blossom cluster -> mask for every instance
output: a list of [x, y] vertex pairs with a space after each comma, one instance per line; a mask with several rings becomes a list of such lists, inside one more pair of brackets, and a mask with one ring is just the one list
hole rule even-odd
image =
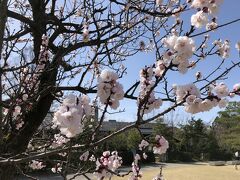
[[[149, 142], [143, 139], [139, 145], [139, 150], [142, 151], [146, 149], [149, 145]], [[144, 151], [142, 155], [143, 159], [147, 159], [148, 156], [147, 155]]]
[[225, 59], [229, 57], [230, 53], [230, 42], [228, 40], [222, 41], [221, 39], [219, 40], [214, 41], [214, 43], [218, 48], [218, 53], [221, 58]]
[[89, 157], [89, 151], [84, 152], [82, 155], [81, 155], [79, 159], [82, 161], [87, 161]]
[[62, 146], [62, 145], [67, 143], [69, 140], [70, 139], [66, 138], [60, 134], [56, 134], [55, 133], [53, 142], [51, 146], [51, 147], [56, 148]]
[[139, 150], [143, 150], [144, 149], [148, 146], [149, 146], [149, 142], [145, 141], [147, 140], [142, 140], [140, 144], [139, 145]]
[[[24, 123], [24, 122], [20, 116], [22, 115], [22, 110], [21, 106], [17, 105], [12, 111], [12, 117], [16, 120], [15, 123], [15, 128], [18, 130], [23, 127]], [[9, 112], [9, 109], [5, 108], [4, 107], [4, 111], [3, 113], [6, 117]]]
[[86, 42], [89, 40], [89, 32], [88, 28], [89, 28], [87, 24], [84, 24], [83, 27], [83, 41]]
[[37, 71], [40, 72], [44, 69], [47, 61], [48, 61], [49, 57], [49, 53], [48, 48], [49, 38], [45, 35], [43, 35], [42, 38], [42, 43], [40, 52], [39, 57], [39, 62], [37, 67]]
[[193, 84], [184, 85], [176, 87], [176, 98], [178, 102], [179, 102], [185, 99], [186, 101], [184, 105], [185, 107], [185, 111], [193, 114], [201, 112], [208, 111], [214, 107], [218, 106], [221, 108], [225, 107], [229, 101], [225, 98], [229, 95], [229, 90], [227, 86], [223, 83], [218, 83], [220, 84], [210, 85], [208, 89], [208, 97], [205, 98], [201, 98], [201, 95], [199, 89]]
[[[34, 89], [36, 92], [37, 88], [36, 88], [39, 83], [39, 78], [44, 70], [49, 59], [50, 54], [48, 49], [48, 45], [49, 39], [46, 35], [43, 35], [42, 38], [42, 42], [40, 51], [37, 63], [36, 62], [36, 66], [34, 70], [31, 70], [31, 69], [27, 67], [22, 70], [21, 73], [21, 78], [24, 89], [28, 89], [27, 90], [26, 94], [28, 94], [28, 91], [30, 91]], [[34, 72], [31, 72], [32, 71]]]
[[151, 67], [146, 67], [140, 71], [140, 90], [138, 103], [142, 102], [145, 98], [147, 98], [146, 102], [142, 109], [142, 110], [144, 113], [148, 113], [152, 111], [154, 109], [158, 109], [162, 104], [162, 100], [159, 98], [155, 98], [154, 92], [150, 90], [154, 87], [155, 82], [152, 78], [154, 74], [153, 68]]
[[36, 160], [32, 160], [30, 164], [29, 162], [29, 167], [34, 170], [38, 170], [43, 168], [46, 166], [42, 164], [44, 163]]
[[[28, 66], [20, 68], [18, 72], [20, 77], [19, 80], [20, 89], [21, 90], [17, 91], [18, 93], [12, 102], [13, 107], [8, 109], [4, 109], [4, 115], [11, 113], [11, 117], [13, 117], [15, 124], [15, 129], [20, 130], [24, 125], [23, 117], [26, 112], [32, 107], [32, 103], [28, 100], [35, 95], [33, 94], [38, 90], [37, 86], [39, 83], [39, 78], [40, 74], [43, 70], [47, 61], [48, 61], [49, 54], [48, 49], [48, 37], [44, 35], [43, 34], [42, 39], [41, 49], [40, 51], [38, 61], [36, 62], [37, 64], [34, 70], [30, 69]], [[11, 109], [11, 111], [8, 110]]]
[[186, 73], [190, 64], [189, 63], [189, 57], [190, 59], [195, 51], [195, 43], [193, 39], [186, 36], [177, 36], [176, 32], [173, 32], [171, 36], [162, 39], [162, 42], [166, 48], [170, 49], [166, 51], [163, 56], [163, 61], [167, 62], [171, 62], [178, 67], [179, 72], [184, 74], [185, 73]]
[[37, 63], [35, 69], [33, 70], [34, 72], [32, 76], [30, 76], [27, 74], [31, 74], [30, 69], [26, 68], [25, 68], [23, 73], [28, 76], [22, 78], [24, 78], [24, 81], [23, 81], [25, 89], [27, 88], [30, 91], [34, 89], [35, 93], [36, 92], [38, 88], [35, 87], [37, 87], [39, 83], [39, 79], [41, 75], [46, 67], [46, 65], [49, 59], [50, 54], [48, 48], [49, 38], [45, 35], [43, 35], [42, 38], [42, 42], [40, 51]]
[[82, 132], [83, 132], [84, 128], [84, 118], [87, 116], [91, 115], [92, 111], [92, 108], [90, 104], [90, 99], [85, 95], [80, 96], [82, 97], [78, 97], [72, 94], [70, 94], [64, 99], [62, 104], [59, 108], [58, 111], [55, 112], [53, 120], [54, 126], [55, 127], [59, 127], [61, 134], [62, 134], [69, 138], [73, 137]]
[[196, 84], [188, 84], [186, 85], [179, 85], [175, 87], [174, 86], [176, 93], [175, 91], [176, 95], [176, 99], [178, 103], [179, 102], [183, 100], [183, 99], [187, 97], [187, 95], [190, 96], [190, 95], [195, 96], [198, 98], [200, 98], [201, 95], [199, 89], [194, 85]]
[[225, 83], [222, 82], [217, 84], [216, 85], [213, 89], [219, 99], [220, 98], [227, 97], [229, 94], [229, 90]]
[[[155, 138], [156, 142], [155, 145], [153, 148], [153, 152], [156, 154], [162, 154], [166, 153], [167, 149], [169, 148], [169, 144], [167, 140], [162, 136], [158, 135], [157, 134]], [[129, 179], [130, 180], [138, 180], [142, 178], [142, 173], [140, 170], [139, 161], [141, 160], [141, 156], [138, 154], [137, 153], [134, 157], [134, 160], [132, 164], [132, 173]], [[143, 139], [139, 145], [139, 150], [142, 151], [148, 147], [149, 146], [149, 142]], [[160, 174], [159, 174], [152, 180], [163, 180], [163, 176]], [[142, 155], [143, 159], [146, 159], [147, 157], [146, 153], [143, 153]]]
[[202, 73], [199, 71], [197, 71], [195, 75], [196, 79], [199, 80], [202, 78]]
[[132, 173], [129, 179], [130, 180], [139, 180], [142, 176], [142, 172], [140, 171], [139, 162], [139, 161], [141, 158], [139, 154], [136, 154], [134, 158], [134, 162], [132, 164]]
[[79, 157], [80, 161], [90, 161], [95, 162], [96, 160], [95, 156], [92, 154], [90, 157], [90, 153], [91, 152], [87, 151], [85, 152]]
[[24, 125], [25, 124], [22, 117], [23, 117], [24, 113], [28, 110], [28, 107], [31, 107], [29, 102], [28, 104], [26, 101], [28, 97], [28, 95], [27, 94], [23, 94], [22, 97], [16, 98], [12, 103], [11, 101], [12, 108], [3, 108], [3, 114], [4, 116], [8, 116], [10, 115], [14, 120], [15, 124], [15, 128], [16, 130], [20, 130]]
[[162, 154], [166, 153], [167, 149], [169, 148], [169, 144], [167, 140], [162, 136], [158, 135], [156, 135], [155, 140], [156, 140], [156, 144], [153, 148], [153, 153], [156, 154]]
[[170, 64], [161, 60], [158, 60], [155, 64], [154, 75], [157, 77], [162, 77], [163, 73], [166, 71], [166, 67]]
[[117, 151], [113, 151], [111, 154], [110, 151], [105, 151], [99, 159], [97, 159], [96, 164], [96, 172], [94, 173], [98, 180], [101, 180], [106, 177], [111, 177], [112, 175], [113, 174], [109, 171], [115, 172], [121, 165], [122, 163], [122, 158], [119, 156]]
[[62, 170], [61, 164], [59, 163], [58, 163], [54, 166], [56, 167], [51, 168], [51, 171], [54, 173], [60, 173]]
[[238, 83], [234, 85], [233, 88], [233, 92], [238, 95], [240, 95], [240, 83]]
[[[212, 30], [216, 28], [217, 27], [216, 18], [214, 17], [218, 11], [220, 5], [222, 4], [223, 0], [193, 0], [191, 3], [191, 7], [197, 9], [198, 11], [197, 13], [192, 15], [191, 18], [191, 25], [197, 28], [202, 28], [200, 27], [206, 26], [207, 31], [208, 30]], [[208, 16], [212, 16], [212, 22], [209, 22]]]
[[103, 70], [100, 75], [98, 79], [97, 92], [97, 94], [102, 104], [109, 104], [112, 109], [117, 109], [121, 103], [118, 102], [124, 98], [124, 94], [123, 87], [118, 81], [117, 83], [118, 76], [116, 73], [109, 70]]

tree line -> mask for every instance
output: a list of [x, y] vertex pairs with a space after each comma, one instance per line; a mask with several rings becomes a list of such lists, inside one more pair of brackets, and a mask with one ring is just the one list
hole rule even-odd
[[[177, 126], [173, 126], [169, 123], [165, 123], [164, 119], [159, 119], [154, 123], [156, 124], [154, 128], [153, 133], [148, 139], [153, 139], [156, 134], [161, 134], [168, 139], [170, 145], [169, 150], [167, 156], [167, 161], [171, 162], [184, 161], [200, 161], [223, 160], [232, 160], [234, 157], [234, 153], [240, 149], [240, 103], [236, 102], [230, 102], [225, 110], [219, 112], [218, 115], [215, 119], [211, 124], [207, 124], [203, 119], [196, 119], [192, 118], [185, 123], [179, 124]], [[142, 138], [137, 130], [132, 130], [128, 132], [118, 136], [113, 140], [104, 145], [113, 150], [124, 151], [124, 155], [126, 156], [126, 160], [132, 157], [133, 152], [138, 149], [138, 145]], [[149, 161], [154, 161], [152, 155]]]

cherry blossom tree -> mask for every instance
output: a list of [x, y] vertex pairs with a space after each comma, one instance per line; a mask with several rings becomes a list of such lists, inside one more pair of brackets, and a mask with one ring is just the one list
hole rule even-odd
[[[130, 180], [137, 180], [143, 176], [139, 164], [142, 158], [147, 158], [144, 150], [152, 143], [154, 153], [159, 154], [166, 153], [169, 145], [167, 140], [160, 134], [152, 141], [144, 137], [138, 148], [144, 153], [135, 155], [131, 170], [125, 174], [115, 171], [122, 165], [122, 159], [117, 152], [104, 151], [101, 156], [97, 156], [97, 147], [117, 135], [131, 129], [138, 129], [143, 124], [149, 123], [181, 106], [189, 113], [193, 114], [210, 110], [217, 106], [221, 108], [225, 107], [229, 98], [239, 94], [240, 84], [236, 84], [232, 89], [225, 84], [224, 80], [233, 68], [239, 68], [240, 62], [236, 59], [227, 64], [231, 45], [229, 41], [218, 39], [212, 41], [209, 36], [222, 27], [240, 21], [237, 19], [218, 25], [217, 18], [217, 12], [223, 0], [120, 0], [86, 0], [0, 0], [0, 7], [0, 155], [0, 179], [5, 180], [12, 179], [17, 172], [29, 177], [23, 169], [24, 163], [34, 170], [46, 168], [46, 159], [55, 154], [65, 156], [60, 160], [52, 161], [53, 165], [51, 169], [55, 173], [59, 173], [65, 178], [71, 172], [75, 173], [72, 179], [81, 175], [88, 179], [88, 173], [92, 173], [100, 180], [110, 178], [114, 175], [123, 177], [130, 174]], [[135, 121], [125, 127], [103, 137], [99, 138], [100, 129], [108, 113], [121, 113], [119, 106], [126, 99], [135, 101], [137, 109]], [[204, 70], [196, 72], [196, 80], [187, 84], [169, 84], [167, 77], [171, 74], [186, 74], [203, 60], [210, 56], [214, 56], [219, 59], [219, 64], [210, 74], [203, 74]], [[138, 53], [147, 53], [155, 55], [154, 63], [143, 68], [130, 87], [124, 87], [121, 81], [128, 78], [127, 72], [135, 69], [125, 66], [125, 62]], [[51, 132], [47, 138], [42, 139], [38, 136], [45, 118], [50, 111], [54, 111], [54, 116], [50, 127], [45, 127]], [[70, 167], [71, 156], [74, 151], [82, 152], [77, 166]], [[99, 117], [93, 126], [94, 107], [99, 109]], [[190, 21], [183, 21], [182, 14], [192, 12]], [[162, 168], [160, 174], [156, 175], [155, 180], [163, 180]], [[93, 163], [95, 168], [85, 168], [86, 163]], [[166, 102], [171, 102], [171, 106], [162, 108]], [[240, 43], [237, 43], [235, 51], [240, 51]], [[158, 114], [151, 115], [152, 110], [157, 110]], [[53, 104], [58, 105], [57, 109], [53, 109]]]

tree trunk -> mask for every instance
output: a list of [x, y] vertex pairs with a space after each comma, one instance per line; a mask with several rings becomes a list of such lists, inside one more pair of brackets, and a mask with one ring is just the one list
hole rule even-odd
[[17, 173], [16, 168], [14, 165], [2, 165], [4, 166], [0, 166], [0, 180], [15, 180], [16, 178], [16, 171]]
[[1, 56], [3, 44], [3, 40], [5, 28], [7, 17], [7, 4], [8, 0], [0, 0], [0, 58], [1, 60]]
[[[0, 0], [0, 60], [1, 58], [3, 43], [3, 41], [5, 28], [7, 17], [7, 4], [8, 0]], [[13, 172], [17, 172], [15, 171], [15, 167], [11, 165], [6, 165], [4, 166], [0, 166], [0, 180], [14, 180], [14, 176], [15, 176]], [[2, 108], [0, 105], [0, 144], [2, 145], [3, 138], [2, 129]], [[0, 101], [2, 100], [2, 96], [1, 91], [0, 93]], [[0, 84], [0, 91], [2, 87], [1, 83]], [[0, 80], [1, 81], [1, 77]]]
[[[7, 4], [8, 0], [0, 0], [0, 61], [1, 59], [2, 52], [3, 46], [3, 41], [5, 28], [6, 24], [7, 16]], [[0, 108], [0, 144], [2, 144], [2, 139], [3, 135], [2, 128], [3, 124], [2, 126], [2, 112], [3, 110], [1, 105]], [[0, 73], [0, 101], [2, 101], [2, 73]]]
[[[5, 135], [0, 137], [0, 156], [6, 158], [10, 158], [17, 154], [23, 153], [26, 149], [29, 142], [33, 136], [38, 129], [48, 112], [54, 99], [54, 94], [50, 90], [46, 91], [47, 88], [55, 87], [58, 70], [59, 66], [59, 62], [64, 54], [64, 52], [57, 50], [52, 60], [49, 64], [46, 64], [46, 71], [41, 74], [40, 81], [38, 89], [39, 95], [38, 101], [33, 102], [33, 106], [31, 110], [25, 114], [23, 118], [24, 126], [18, 131], [6, 131]], [[31, 27], [34, 45], [34, 62], [38, 62], [39, 55], [41, 44], [42, 35], [46, 32], [46, 25], [44, 17], [45, 15], [45, 6], [44, 1], [40, 0], [29, 0], [32, 7], [33, 15], [33, 19], [35, 28]], [[0, 164], [0, 180], [14, 180], [18, 169], [18, 167], [13, 164]], [[3, 5], [2, 2], [6, 2], [9, 0], [0, 0], [0, 5]], [[0, 30], [0, 41], [3, 36]], [[0, 125], [0, 135], [2, 129]], [[0, 15], [4, 12], [0, 11]], [[6, 18], [4, 15], [4, 19], [6, 22]], [[0, 26], [1, 27], [2, 22]], [[1, 112], [1, 106], [0, 109]], [[1, 126], [1, 120], [0, 123]]]

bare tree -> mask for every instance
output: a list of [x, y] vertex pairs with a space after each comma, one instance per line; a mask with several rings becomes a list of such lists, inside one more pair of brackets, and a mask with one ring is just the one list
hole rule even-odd
[[[84, 169], [81, 163], [76, 167], [72, 168], [69, 164], [71, 157], [72, 151], [78, 150], [83, 153], [90, 150], [94, 153], [97, 146], [119, 134], [133, 128], [139, 129], [140, 125], [148, 123], [170, 112], [179, 106], [185, 106], [188, 112], [196, 113], [205, 110], [209, 110], [220, 103], [224, 104], [226, 96], [238, 93], [239, 88], [231, 92], [226, 90], [223, 84], [216, 84], [217, 80], [224, 80], [232, 69], [239, 66], [239, 61], [234, 61], [227, 67], [225, 61], [229, 53], [229, 41], [217, 41], [212, 45], [206, 34], [229, 24], [239, 22], [240, 18], [218, 26], [215, 20], [206, 23], [204, 18], [213, 12], [213, 5], [220, 5], [210, 1], [208, 6], [195, 6], [189, 2], [170, 0], [164, 3], [153, 0], [128, 0], [124, 1], [112, 0], [91, 1], [79, 0], [64, 0], [60, 1], [54, 0], [0, 0], [0, 47], [1, 51], [0, 84], [0, 138], [0, 176], [1, 180], [13, 179], [15, 172], [25, 173], [21, 170], [21, 164], [28, 163], [35, 159], [43, 161], [46, 157], [60, 153], [67, 153], [66, 160], [56, 164], [56, 172], [59, 166], [64, 167], [63, 174], [65, 179], [69, 169], [76, 172], [76, 176], [82, 175], [87, 176], [86, 172], [94, 172], [96, 169]], [[101, 110], [97, 125], [89, 129], [85, 125], [82, 131], [75, 136], [67, 135], [58, 130], [68, 141], [62, 145], [54, 148], [51, 144], [55, 141], [53, 135], [44, 140], [38, 141], [36, 137], [41, 129], [40, 127], [54, 102], [62, 103], [63, 96], [67, 92], [81, 93], [86, 95], [90, 94], [95, 106]], [[117, 78], [127, 78], [126, 72], [132, 68], [124, 67], [124, 63], [129, 57], [143, 51], [155, 54], [156, 63], [151, 66], [143, 67], [140, 80], [125, 88], [122, 98], [130, 99], [137, 102], [136, 121], [131, 124], [104, 137], [99, 139], [98, 135], [106, 114], [110, 112], [117, 112], [118, 104], [114, 88], [118, 87], [121, 91], [121, 86], [117, 82]], [[202, 77], [201, 72], [197, 73], [197, 79], [191, 86], [175, 87], [169, 85], [167, 77], [170, 72], [179, 73], [186, 73], [188, 69], [193, 68], [204, 58], [209, 56], [216, 56], [222, 59], [216, 69]], [[181, 20], [179, 14], [196, 8], [202, 13], [197, 22], [201, 24], [207, 24], [207, 30], [200, 32], [196, 30], [201, 26], [193, 20], [192, 25]], [[190, 104], [186, 105], [186, 99], [189, 104], [191, 99], [198, 97], [198, 103], [208, 107], [207, 103], [212, 102], [210, 109], [191, 109]], [[162, 103], [172, 102], [171, 106], [148, 118], [144, 115], [159, 107]], [[103, 86], [111, 87], [105, 99], [101, 97], [101, 82]], [[104, 69], [111, 70], [110, 76], [111, 82], [105, 79]], [[194, 43], [194, 37], [201, 37], [201, 43]], [[89, 118], [84, 116], [82, 123], [89, 123]], [[40, 145], [31, 150], [30, 145], [35, 143]], [[108, 173], [123, 176], [116, 173], [108, 169]], [[196, 85], [202, 86], [198, 90], [194, 89]], [[221, 87], [226, 94], [221, 96]], [[187, 61], [191, 58], [196, 59], [192, 62]], [[84, 141], [77, 140], [84, 136]], [[208, 48], [205, 44], [211, 44]], [[188, 30], [184, 28], [188, 25]], [[193, 88], [196, 92], [192, 93]]]

